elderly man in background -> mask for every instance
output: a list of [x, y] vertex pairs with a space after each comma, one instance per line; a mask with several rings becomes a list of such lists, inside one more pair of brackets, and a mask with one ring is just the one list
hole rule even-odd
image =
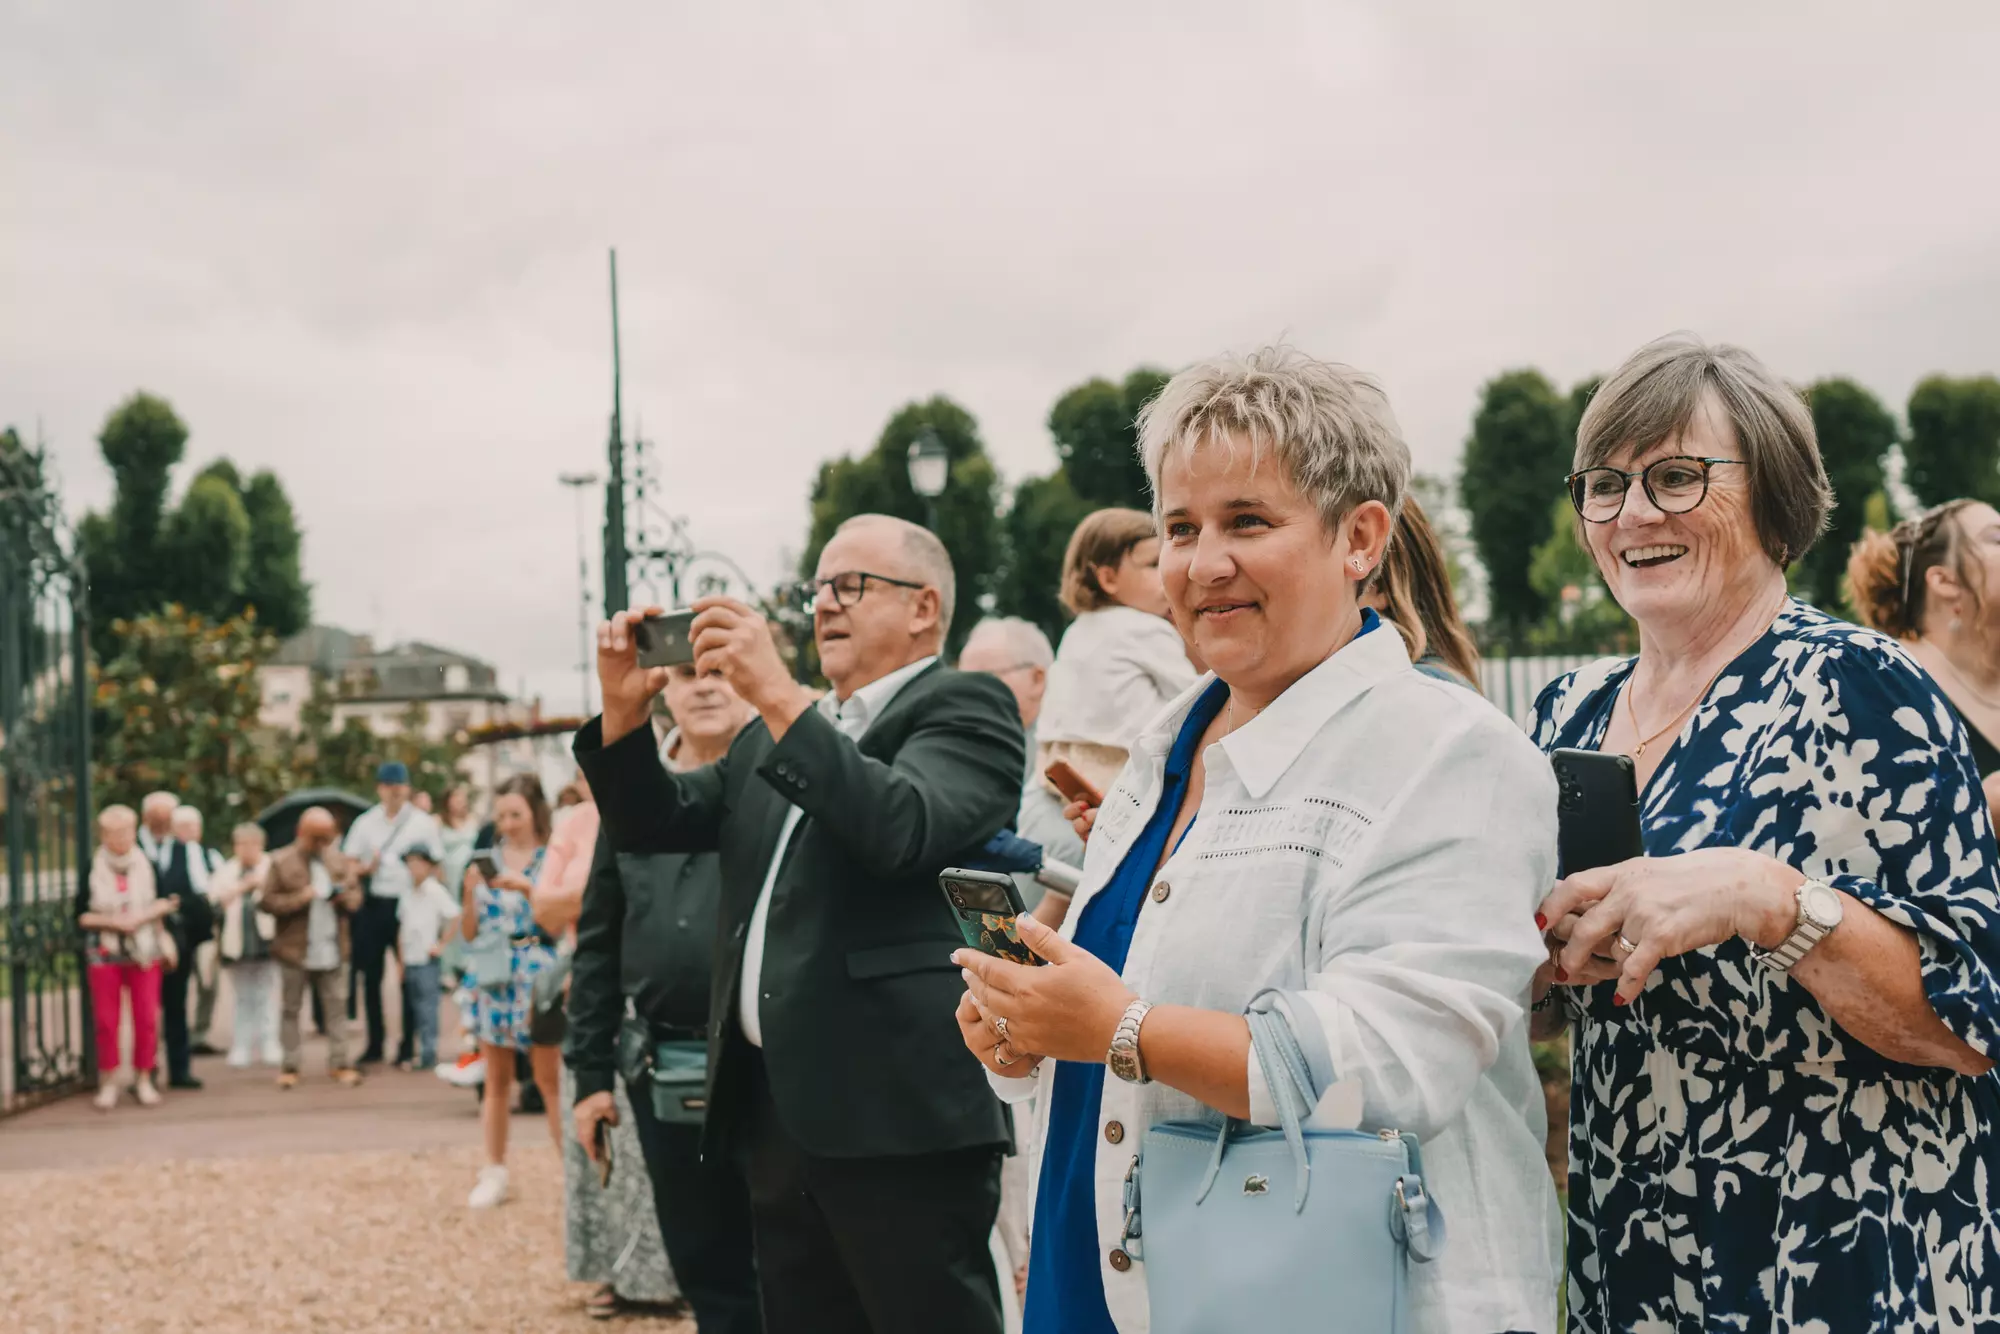
[[[154, 868], [158, 898], [175, 900], [178, 906], [164, 922], [174, 942], [177, 964], [164, 972], [161, 985], [162, 1029], [166, 1052], [169, 1088], [196, 1091], [203, 1086], [192, 1074], [188, 995], [196, 950], [213, 932], [208, 899], [197, 889], [191, 855], [199, 845], [192, 848], [175, 835], [174, 824], [180, 799], [172, 792], [156, 791], [143, 798], [138, 847]], [[204, 859], [201, 882], [206, 883], [206, 864]]]
[[315, 806], [302, 813], [294, 842], [273, 855], [266, 886], [260, 894], [262, 908], [276, 921], [270, 950], [281, 966], [280, 1035], [283, 1052], [278, 1087], [289, 1090], [298, 1084], [301, 1041], [299, 1008], [306, 989], [310, 986], [326, 1016], [330, 1071], [335, 1081], [348, 1087], [360, 1084], [361, 1076], [348, 1060], [348, 1033], [338, 1017], [345, 1013], [346, 970], [350, 956], [350, 920], [363, 904], [355, 865], [335, 847], [339, 832], [331, 812]]
[[718, 852], [721, 869], [709, 1056], [708, 1152], [735, 1152], [749, 1184], [765, 1324], [771, 1334], [999, 1334], [1001, 1301], [987, 1243], [998, 1210], [998, 1166], [1009, 1136], [1000, 1105], [960, 1047], [948, 1013], [963, 987], [948, 955], [961, 938], [935, 877], [1013, 822], [1025, 758], [1016, 703], [999, 681], [938, 662], [956, 594], [950, 558], [932, 533], [899, 519], [872, 514], [847, 521], [826, 545], [801, 599], [812, 608], [822, 669], [834, 689], [818, 700], [792, 678], [759, 614], [728, 598], [697, 600], [693, 634], [697, 671], [718, 671], [758, 714], [718, 762], [675, 775], [662, 768], [648, 719], [670, 670], [639, 665], [630, 627], [644, 612], [621, 613], [598, 631], [604, 715], [578, 732], [574, 748], [596, 794], [612, 854]]
[[[194, 1014], [190, 1032], [190, 1054], [194, 1056], [212, 1056], [221, 1054], [210, 1040], [220, 976], [220, 962], [214, 932], [215, 924], [212, 919], [209, 937], [197, 945], [189, 980], [193, 994]], [[171, 835], [188, 849], [187, 866], [190, 885], [195, 892], [211, 899], [211, 878], [224, 860], [220, 853], [206, 846], [204, 817], [198, 809], [189, 805], [180, 805], [172, 812]]]

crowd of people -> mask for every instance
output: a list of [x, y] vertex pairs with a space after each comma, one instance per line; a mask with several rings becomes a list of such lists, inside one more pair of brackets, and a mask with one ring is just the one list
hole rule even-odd
[[[947, 551], [924, 527], [873, 514], [843, 524], [803, 586], [826, 690], [799, 685], [760, 613], [724, 596], [696, 602], [691, 665], [642, 667], [629, 611], [598, 629], [603, 712], [576, 735], [574, 803], [556, 820], [532, 777], [501, 784], [485, 831], [455, 793], [441, 822], [416, 809], [397, 767], [344, 839], [320, 810], [273, 856], [251, 825], [216, 859], [171, 797], [107, 811], [83, 906], [104, 1069], [116, 1069], [119, 998], [130, 996], [135, 1096], [154, 1104], [155, 1030], [164, 1029], [170, 1086], [186, 1087], [191, 959], [211, 929], [237, 1004], [230, 1061], [275, 1060], [295, 1079], [301, 998], [337, 1017], [362, 984], [370, 1060], [381, 1058], [384, 955], [401, 958], [406, 1058], [429, 1067], [447, 987], [478, 1050], [437, 1070], [485, 1085], [485, 1166], [468, 1202], [504, 1202], [510, 1085], [531, 1079], [565, 1162], [567, 1260], [597, 1316], [636, 1300], [684, 1299], [703, 1331], [1088, 1334], [1331, 1327], [1337, 1304], [1393, 1290], [1413, 1331], [1476, 1334], [1571, 1331], [1996, 1328], [2000, 1234], [1990, 1194], [2000, 1163], [2000, 867], [1991, 812], [2000, 777], [2000, 513], [1975, 500], [1945, 504], [1857, 544], [1848, 571], [1857, 627], [1792, 597], [1786, 571], [1821, 535], [1833, 497], [1802, 399], [1750, 353], [1677, 335], [1642, 347], [1596, 390], [1580, 423], [1568, 493], [1586, 549], [1638, 629], [1640, 651], [1555, 680], [1526, 733], [1487, 702], [1438, 539], [1408, 490], [1411, 460], [1385, 396], [1368, 375], [1283, 348], [1202, 362], [1173, 377], [1138, 422], [1155, 511], [1101, 510], [1079, 524], [1064, 556], [1060, 645], [1023, 620], [983, 620], [946, 665], [957, 587]], [[1353, 1131], [1409, 1164], [1378, 1212], [1297, 1211], [1257, 1215], [1257, 1252], [1192, 1244], [1141, 1154], [1194, 1126], [1224, 1158], [1242, 1127], [1281, 1127], [1304, 1163]], [[1555, 749], [1627, 757], [1646, 856], [1599, 867], [1561, 867]], [[969, 947], [937, 882], [946, 867], [1014, 874], [1031, 965]], [[1528, 1044], [1568, 1031], [1574, 1051], [1566, 1205], [1544, 1166], [1544, 1096]], [[1397, 1259], [1363, 1273], [1349, 1255], [1389, 1215]], [[1292, 1200], [1291, 1187], [1254, 1173], [1214, 1191]], [[331, 1024], [334, 1077], [358, 1079]]]

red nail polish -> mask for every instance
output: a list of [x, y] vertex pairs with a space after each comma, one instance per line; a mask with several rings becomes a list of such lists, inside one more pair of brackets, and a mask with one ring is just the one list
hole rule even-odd
[[1555, 977], [1558, 982], [1566, 983], [1570, 980], [1567, 970], [1558, 965], [1555, 972]]
[[1539, 930], [1546, 930], [1548, 924], [1544, 915], [1538, 912], [1534, 917], [1535, 924]]
[[1613, 1001], [1614, 1007], [1625, 1007], [1628, 1003], [1627, 999], [1621, 995], [1614, 995]]

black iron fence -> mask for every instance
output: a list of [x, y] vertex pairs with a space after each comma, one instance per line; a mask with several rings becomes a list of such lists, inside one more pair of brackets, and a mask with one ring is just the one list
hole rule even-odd
[[95, 1074], [77, 912], [78, 896], [92, 850], [88, 655], [83, 580], [60, 508], [45, 480], [41, 458], [6, 441], [0, 448], [0, 756], [5, 898], [0, 924], [0, 1115], [88, 1085]]

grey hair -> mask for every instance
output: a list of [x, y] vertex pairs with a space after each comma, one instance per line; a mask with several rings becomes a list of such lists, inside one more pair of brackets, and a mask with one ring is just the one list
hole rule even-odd
[[939, 594], [939, 634], [948, 634], [955, 609], [955, 574], [949, 553], [938, 537], [925, 527], [894, 516], [871, 513], [852, 516], [835, 529], [837, 534], [858, 527], [889, 526], [901, 534], [907, 568], [898, 574], [915, 578]]
[[172, 816], [173, 821], [177, 823], [186, 820], [191, 820], [198, 826], [205, 828], [205, 820], [200, 810], [190, 805], [183, 804], [176, 807]]
[[1745, 454], [1753, 519], [1763, 550], [1781, 567], [1799, 559], [1825, 529], [1834, 498], [1822, 462], [1811, 413], [1802, 396], [1748, 351], [1728, 344], [1710, 344], [1685, 331], [1656, 339], [1637, 350], [1597, 389], [1578, 425], [1574, 469], [1603, 466], [1621, 450], [1639, 454], [1682, 434], [1713, 397]]
[[1054, 662], [1054, 651], [1045, 633], [1032, 622], [1019, 617], [984, 618], [974, 626], [967, 639], [961, 655], [983, 640], [990, 638], [998, 641], [1006, 655], [1019, 665], [1046, 668]]
[[150, 811], [162, 806], [177, 808], [180, 804], [179, 795], [170, 791], [158, 790], [148, 794], [142, 799], [141, 811]]
[[1373, 378], [1345, 364], [1319, 361], [1285, 345], [1271, 345], [1244, 356], [1226, 354], [1183, 369], [1138, 413], [1139, 449], [1158, 512], [1160, 476], [1167, 461], [1215, 445], [1228, 451], [1244, 443], [1256, 460], [1265, 449], [1275, 455], [1296, 490], [1314, 504], [1329, 531], [1358, 504], [1377, 499], [1395, 515], [1407, 489], [1413, 464], [1383, 390]]
[[232, 831], [232, 841], [244, 839], [254, 839], [257, 844], [261, 846], [267, 842], [267, 834], [262, 826], [254, 822], [245, 822], [236, 825]]
[[98, 813], [97, 823], [100, 830], [107, 828], [120, 821], [136, 824], [139, 816], [129, 805], [113, 804], [105, 807]]

